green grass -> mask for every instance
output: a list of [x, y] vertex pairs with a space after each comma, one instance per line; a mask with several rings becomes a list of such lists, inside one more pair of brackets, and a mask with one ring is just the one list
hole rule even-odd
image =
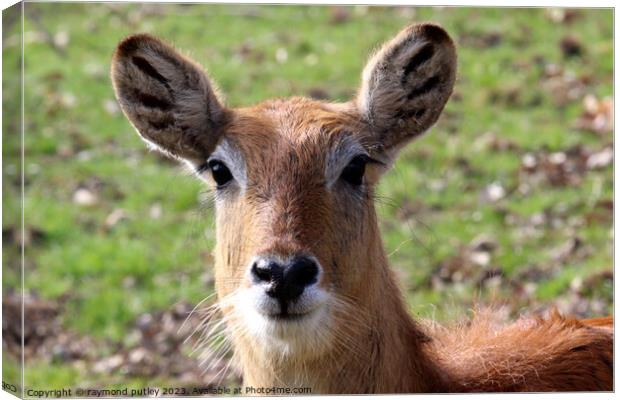
[[[612, 167], [588, 172], [582, 183], [574, 187], [535, 186], [526, 196], [514, 191], [497, 203], [482, 203], [480, 193], [493, 181], [507, 188], [516, 188], [522, 155], [528, 152], [565, 150], [577, 144], [597, 149], [613, 140], [571, 128], [583, 109], [580, 97], [560, 106], [543, 84], [544, 65], [558, 64], [578, 77], [588, 76], [586, 91], [600, 97], [612, 95], [613, 53], [612, 10], [580, 10], [580, 19], [572, 24], [552, 23], [543, 9], [416, 8], [413, 13], [385, 7], [351, 7], [349, 20], [334, 24], [328, 7], [282, 6], [160, 5], [44, 4], [27, 3], [26, 7], [25, 108], [26, 197], [25, 210], [27, 225], [44, 233], [41, 240], [26, 248], [27, 290], [49, 299], [68, 298], [62, 317], [63, 325], [82, 334], [123, 344], [127, 329], [141, 313], [167, 309], [181, 300], [196, 303], [214, 290], [202, 278], [211, 268], [210, 250], [214, 243], [212, 211], [198, 202], [204, 187], [178, 167], [149, 152], [122, 115], [105, 110], [114, 97], [107, 71], [115, 45], [127, 34], [145, 31], [166, 38], [207, 67], [232, 106], [244, 106], [272, 97], [307, 94], [314, 89], [324, 90], [332, 100], [346, 100], [356, 92], [362, 67], [371, 51], [409, 22], [431, 20], [443, 24], [459, 44], [459, 70], [455, 96], [431, 133], [405, 149], [395, 167], [379, 186], [381, 227], [393, 267], [407, 278], [403, 283], [414, 313], [445, 319], [470, 309], [475, 300], [510, 299], [516, 312], [531, 303], [555, 301], [567, 296], [572, 281], [612, 269], [611, 220], [578, 227], [543, 227], [536, 237], [528, 237], [506, 222], [506, 213], [523, 219], [546, 210], [569, 209], [572, 216], [589, 214], [598, 200], [613, 200]], [[513, 299], [510, 285], [502, 285], [499, 290], [478, 287], [472, 279], [439, 291], [430, 284], [435, 269], [482, 233], [493, 237], [498, 246], [490, 261], [508, 280], [534, 265], [543, 269], [553, 263], [551, 251], [577, 234], [592, 250], [589, 255], [555, 267], [540, 281], [530, 299]], [[3, 230], [17, 225], [9, 216], [19, 213], [18, 171], [7, 171], [5, 166], [18, 160], [19, 140], [16, 128], [5, 117], [3, 151], [5, 169]], [[26, 385], [32, 387], [61, 387], [92, 378], [70, 366], [53, 366], [34, 360], [28, 362]], [[491, 151], [475, 143], [487, 131], [514, 142], [517, 150]], [[100, 187], [96, 206], [77, 206], [72, 199], [77, 187], [91, 184]], [[585, 56], [566, 60], [558, 44], [568, 34], [575, 35], [584, 46]], [[5, 246], [4, 287], [17, 286], [17, 268], [8, 268], [18, 255], [17, 246]], [[53, 36], [65, 32], [70, 40], [60, 50], [37, 38], [44, 31]], [[121, 208], [127, 217], [109, 230], [105, 228], [106, 217]], [[495, 47], [477, 44], [492, 32], [501, 40]], [[4, 52], [5, 67], [18, 63], [18, 52]], [[418, 201], [422, 210], [403, 217], [401, 210]], [[18, 112], [18, 105], [4, 98], [5, 115]], [[274, 57], [278, 49], [285, 49], [289, 57], [281, 65]], [[151, 218], [151, 207], [161, 207], [160, 218]], [[115, 376], [109, 385], [125, 384], [125, 377]], [[601, 294], [608, 300], [605, 311], [612, 312], [611, 294]], [[4, 85], [16, 91], [12, 80]]]

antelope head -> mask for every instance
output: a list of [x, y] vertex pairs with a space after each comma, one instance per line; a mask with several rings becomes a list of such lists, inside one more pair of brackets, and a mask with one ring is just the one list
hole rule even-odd
[[153, 147], [186, 163], [214, 190], [217, 238], [215, 253], [216, 288], [219, 299], [228, 299], [224, 312], [233, 328], [234, 342], [256, 356], [281, 359], [313, 359], [339, 347], [349, 326], [360, 324], [361, 314], [371, 319], [398, 294], [386, 262], [372, 198], [379, 178], [392, 164], [400, 148], [429, 129], [438, 118], [451, 93], [455, 79], [456, 55], [454, 46], [446, 31], [434, 24], [423, 24], [408, 27], [383, 46], [370, 60], [362, 73], [362, 82], [357, 96], [348, 103], [325, 103], [303, 98], [270, 100], [248, 108], [227, 108], [203, 69], [160, 40], [144, 34], [129, 37], [120, 43], [113, 58], [112, 77], [116, 95], [122, 110], [144, 140]]

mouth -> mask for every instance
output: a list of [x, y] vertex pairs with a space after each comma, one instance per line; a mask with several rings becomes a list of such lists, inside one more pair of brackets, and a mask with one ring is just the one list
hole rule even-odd
[[240, 292], [236, 305], [247, 329], [249, 334], [263, 342], [266, 347], [270, 348], [284, 346], [290, 350], [301, 346], [300, 341], [312, 343], [317, 339], [316, 333], [329, 319], [329, 294], [319, 289], [305, 291], [300, 298], [295, 301], [283, 304], [265, 294], [265, 291], [257, 287]]
[[267, 294], [260, 288], [253, 288], [243, 292], [243, 304], [247, 304], [246, 312], [251, 310], [266, 321], [273, 323], [280, 322], [286, 323], [287, 322], [302, 321], [311, 319], [319, 314], [321, 309], [325, 307], [329, 296], [323, 290], [315, 288], [307, 290], [298, 298], [293, 300], [286, 300], [273, 298]]
[[290, 357], [296, 357], [304, 354], [315, 355], [322, 349], [326, 348], [326, 339], [331, 331], [331, 315], [329, 297], [327, 293], [317, 291], [316, 295], [303, 298], [284, 307], [258, 291], [247, 290], [241, 293], [236, 305], [246, 334], [254, 340], [257, 351], [264, 351], [269, 354]]
[[280, 322], [285, 323], [290, 322], [301, 321], [310, 317], [314, 310], [308, 312], [302, 313], [295, 313], [283, 312], [275, 314], [262, 314], [269, 320], [275, 322]]

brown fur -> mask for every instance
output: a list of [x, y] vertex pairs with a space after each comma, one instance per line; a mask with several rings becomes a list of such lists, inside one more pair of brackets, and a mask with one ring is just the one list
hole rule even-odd
[[580, 321], [553, 312], [548, 318], [523, 318], [509, 325], [493, 322], [493, 314], [483, 313], [465, 325], [450, 328], [436, 327], [428, 332], [434, 339], [429, 345], [429, 349], [457, 385], [452, 390], [469, 392], [530, 391], [536, 392], [553, 391], [594, 391], [613, 390], [613, 337], [608, 325], [600, 326], [598, 322]]
[[[501, 326], [493, 321], [492, 313], [479, 316], [467, 324], [450, 328], [420, 325], [410, 318], [383, 248], [373, 202], [375, 183], [392, 163], [399, 148], [428, 129], [436, 121], [450, 95], [455, 80], [456, 56], [454, 45], [444, 30], [434, 24], [407, 27], [372, 58], [364, 71], [362, 85], [356, 100], [343, 104], [328, 104], [300, 98], [267, 101], [253, 107], [232, 110], [223, 106], [204, 72], [169, 46], [150, 36], [136, 35], [121, 42], [113, 60], [112, 77], [122, 109], [144, 139], [199, 168], [218, 144], [229, 146], [243, 161], [244, 175], [216, 194], [216, 290], [246, 383], [253, 386], [308, 386], [316, 393], [403, 393], [414, 392], [612, 390], [612, 319], [579, 321], [554, 314], [547, 318], [532, 318]], [[332, 311], [324, 326], [295, 345], [295, 351], [282, 351], [255, 339], [244, 320], [244, 311], [228, 300], [250, 284], [245, 273], [256, 254], [277, 254], [281, 256], [311, 253], [324, 268], [320, 286], [332, 295]], [[379, 162], [368, 164], [363, 185], [355, 189], [337, 179], [341, 165], [358, 146]]]

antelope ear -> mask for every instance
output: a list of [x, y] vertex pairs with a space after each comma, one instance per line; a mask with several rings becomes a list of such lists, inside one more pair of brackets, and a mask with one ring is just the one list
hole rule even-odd
[[195, 63], [177, 52], [173, 48], [154, 37], [144, 34], [138, 34], [125, 39], [118, 45], [112, 61], [111, 76], [117, 99], [124, 113], [143, 139], [159, 150], [178, 158], [184, 159], [196, 165], [203, 164], [215, 146], [219, 138], [225, 112], [212, 85], [203, 69]]
[[456, 71], [456, 53], [454, 45], [448, 34], [439, 26], [432, 24], [411, 25], [403, 30], [393, 39], [385, 44], [369, 61], [363, 72], [363, 81], [356, 102], [363, 119], [370, 127], [378, 146], [391, 154], [400, 148], [410, 140], [422, 134], [436, 122], [452, 92]]

